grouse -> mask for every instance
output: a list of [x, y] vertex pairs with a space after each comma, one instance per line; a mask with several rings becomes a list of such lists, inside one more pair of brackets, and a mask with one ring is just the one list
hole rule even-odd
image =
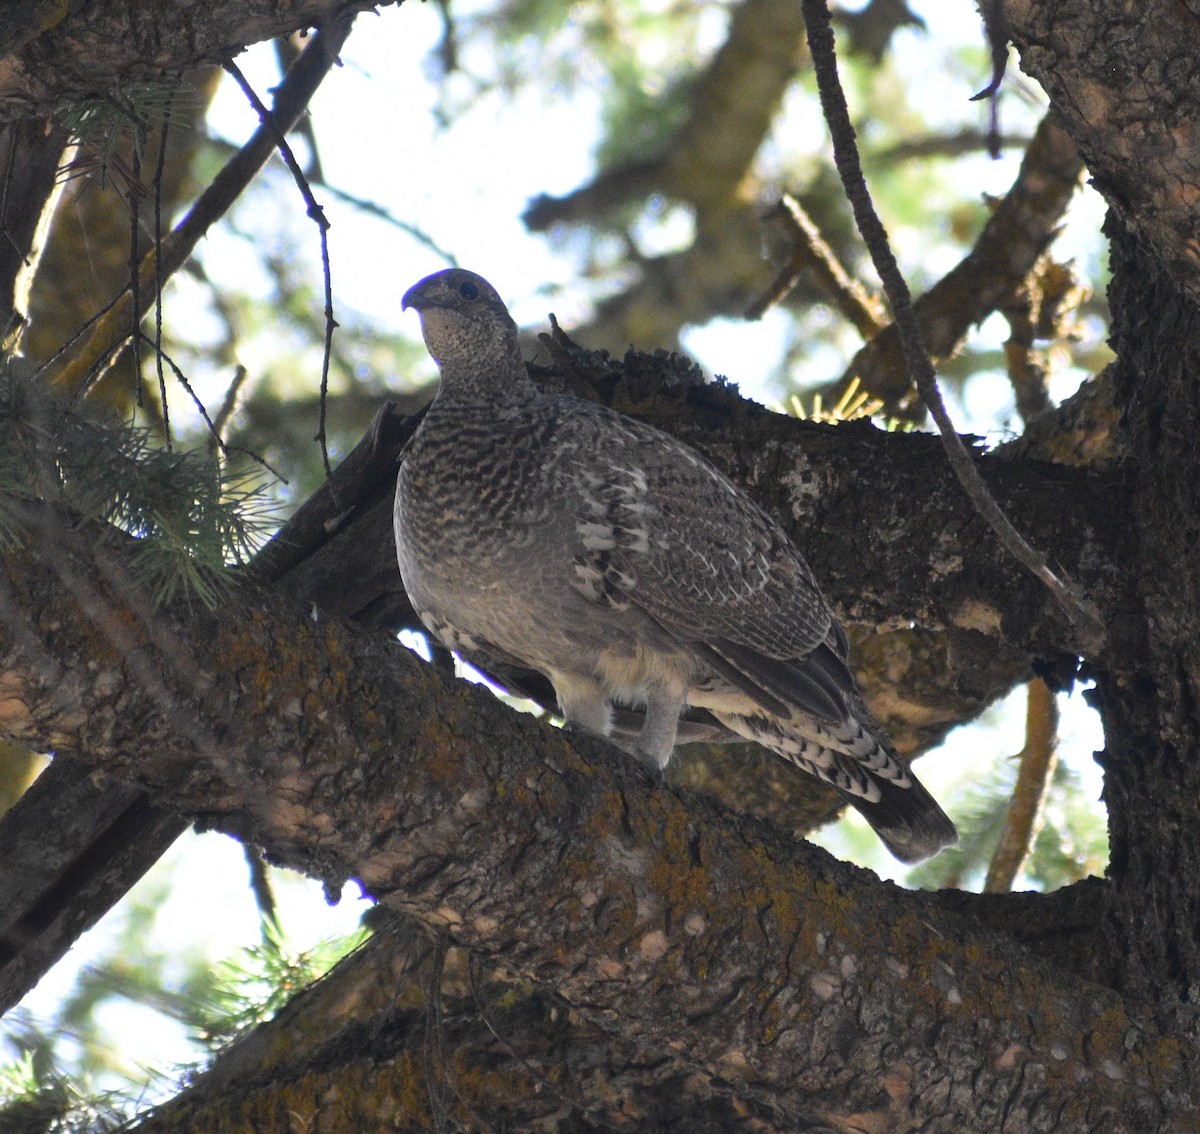
[[595, 404], [539, 391], [524, 367], [516, 326], [493, 286], [473, 272], [452, 268], [429, 276], [407, 291], [402, 306], [418, 310], [426, 346], [440, 369], [440, 388], [402, 458], [395, 501], [394, 524], [400, 574], [415, 611], [433, 636], [468, 660], [539, 670], [553, 685], [566, 724], [619, 740], [633, 718], [640, 726], [626, 745], [653, 769], [664, 769], [680, 736], [681, 713], [690, 707], [706, 710], [726, 731], [765, 746], [829, 784], [862, 813], [897, 859], [918, 862], [958, 839], [954, 826], [896, 751], [861, 699], [848, 666], [848, 643], [805, 561], [778, 524], [694, 450], [661, 431]]

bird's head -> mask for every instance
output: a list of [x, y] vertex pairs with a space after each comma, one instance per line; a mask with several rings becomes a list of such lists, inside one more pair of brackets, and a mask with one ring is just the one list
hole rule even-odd
[[515, 323], [497, 292], [482, 276], [464, 269], [453, 268], [430, 275], [409, 289], [402, 301], [403, 308], [413, 308], [418, 312], [427, 349], [440, 368], [444, 379], [519, 376], [525, 375]]

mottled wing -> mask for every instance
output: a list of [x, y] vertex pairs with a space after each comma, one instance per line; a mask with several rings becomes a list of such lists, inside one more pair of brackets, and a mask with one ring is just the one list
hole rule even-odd
[[576, 524], [582, 550], [575, 563], [576, 587], [590, 598], [616, 606], [634, 604], [706, 656], [713, 668], [772, 712], [787, 716], [792, 708], [801, 708], [824, 719], [841, 720], [846, 711], [844, 693], [853, 686], [845, 664], [844, 642], [809, 568], [774, 521], [720, 473], [690, 449], [651, 428], [598, 412], [592, 424], [603, 437], [578, 475], [580, 506]]

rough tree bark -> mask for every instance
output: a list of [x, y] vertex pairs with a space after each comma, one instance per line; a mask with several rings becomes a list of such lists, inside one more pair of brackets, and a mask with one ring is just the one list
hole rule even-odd
[[0, 120], [50, 118], [60, 112], [64, 104], [91, 99], [137, 84], [173, 84], [184, 71], [206, 64], [220, 64], [242, 51], [247, 45], [311, 27], [336, 16], [386, 6], [355, 0], [306, 0], [281, 6], [273, 0], [222, 0], [179, 4], [166, 11], [157, 5], [128, 4], [117, 0], [73, 0], [52, 6], [29, 4], [5, 15], [4, 35], [0, 40]]
[[1127, 960], [1122, 980], [1148, 997], [1178, 999], [1189, 1021], [1200, 1001], [1200, 828], [1196, 815], [1200, 718], [1197, 714], [1195, 655], [1200, 636], [1200, 585], [1194, 552], [1200, 516], [1195, 440], [1200, 408], [1195, 376], [1200, 359], [1200, 211], [1196, 186], [1200, 177], [1200, 80], [1195, 66], [1198, 20], [1194, 7], [1164, 3], [1143, 5], [1015, 3], [1004, 6], [1025, 67], [1044, 84], [1112, 208], [1107, 231], [1112, 243], [1113, 381], [1130, 457], [1126, 465], [1142, 616], [1125, 627], [1097, 674], [1097, 695], [1106, 727], [1105, 796], [1110, 812], [1114, 945]]
[[[175, 808], [264, 847], [273, 860], [299, 868], [335, 887], [353, 876], [385, 904], [479, 952], [508, 974], [551, 988], [587, 1020], [716, 1088], [719, 1079], [766, 1119], [866, 1122], [880, 1129], [988, 1129], [1002, 1119], [1019, 1131], [1066, 1119], [1083, 1129], [1174, 1130], [1191, 1112], [1173, 1101], [1189, 1090], [1193, 1053], [1182, 1037], [1164, 1034], [1145, 1005], [1076, 978], [929, 896], [904, 894], [768, 825], [659, 786], [603, 744], [577, 743], [422, 664], [388, 640], [364, 636], [253, 592], [214, 614], [153, 615], [126, 585], [116, 551], [90, 555], [85, 541], [35, 515], [39, 551], [7, 554], [0, 598], [21, 616], [5, 620], [0, 718], [7, 733], [32, 746], [87, 753], [86, 760]], [[354, 1100], [335, 1110], [343, 1128], [360, 1120]], [[222, 1108], [247, 1101], [226, 1088]]]
[[1042, 84], [1087, 164], [1093, 183], [1122, 217], [1128, 228], [1186, 292], [1195, 296], [1200, 278], [1200, 212], [1197, 208], [1196, 186], [1200, 179], [1200, 76], [1195, 65], [1198, 15], [1194, 4], [1155, 0], [1134, 5], [1111, 2], [1093, 4], [1080, 0], [1005, 0], [1002, 15], [1021, 54], [1022, 67]]

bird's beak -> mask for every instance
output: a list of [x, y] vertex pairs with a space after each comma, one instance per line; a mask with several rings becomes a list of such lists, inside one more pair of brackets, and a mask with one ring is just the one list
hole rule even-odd
[[409, 289], [404, 295], [402, 299], [402, 310], [413, 308], [420, 310], [423, 306], [420, 295], [421, 283], [418, 283]]

